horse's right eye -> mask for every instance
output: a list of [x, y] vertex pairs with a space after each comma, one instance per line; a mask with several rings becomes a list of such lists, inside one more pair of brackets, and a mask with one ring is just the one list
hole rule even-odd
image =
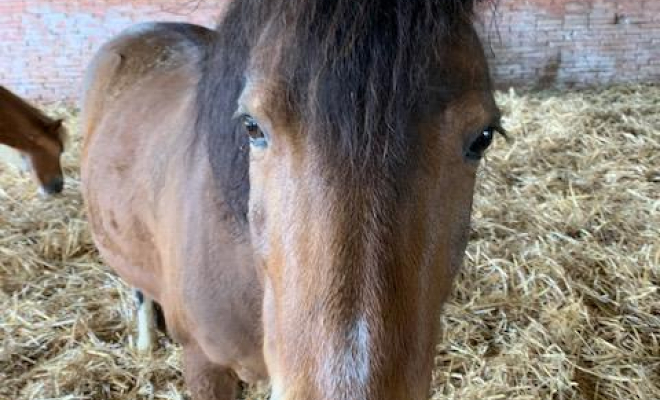
[[265, 134], [259, 126], [257, 122], [253, 117], [247, 115], [243, 117], [243, 124], [249, 137], [250, 142], [251, 146], [260, 148], [264, 148], [267, 146], [267, 142]]

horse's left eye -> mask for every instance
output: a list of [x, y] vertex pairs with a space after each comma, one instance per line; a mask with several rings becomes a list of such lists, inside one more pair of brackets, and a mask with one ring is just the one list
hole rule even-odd
[[267, 141], [264, 133], [254, 118], [247, 115], [243, 117], [243, 124], [249, 137], [250, 144], [255, 147], [262, 148], [267, 147]]
[[490, 127], [486, 129], [473, 139], [466, 151], [465, 155], [468, 159], [475, 160], [480, 160], [483, 156], [485, 151], [491, 144], [493, 140], [495, 133], [495, 128]]

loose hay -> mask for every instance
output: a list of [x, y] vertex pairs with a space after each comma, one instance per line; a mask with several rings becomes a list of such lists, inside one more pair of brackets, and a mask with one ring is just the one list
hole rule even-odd
[[[473, 232], [465, 267], [443, 316], [444, 332], [437, 351], [433, 399], [660, 399], [660, 240], [660, 86], [625, 86], [593, 91], [517, 94], [513, 92], [497, 94], [513, 143], [497, 142], [482, 170], [475, 206]], [[68, 117], [73, 146], [64, 159], [67, 177], [65, 195], [45, 201], [37, 197], [35, 185], [15, 168], [0, 164], [0, 399], [187, 399], [182, 379], [178, 346], [161, 337], [161, 348], [151, 357], [139, 358], [131, 348], [133, 303], [128, 288], [100, 261], [89, 236], [79, 193], [77, 113], [61, 108], [51, 108], [51, 113]], [[252, 388], [246, 399], [265, 399], [265, 388]]]

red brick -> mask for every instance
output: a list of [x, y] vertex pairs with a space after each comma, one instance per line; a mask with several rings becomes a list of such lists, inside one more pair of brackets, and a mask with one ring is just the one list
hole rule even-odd
[[[484, 39], [490, 41], [485, 45], [494, 78], [498, 85], [535, 85], [543, 75], [545, 67], [561, 60], [557, 74], [558, 83], [596, 84], [615, 81], [660, 80], [660, 0], [502, 0], [495, 14], [487, 7], [480, 7], [478, 29]], [[49, 100], [60, 98], [77, 99], [82, 71], [91, 56], [102, 43], [131, 23], [155, 19], [192, 21], [212, 27], [222, 7], [222, 1], [203, 1], [198, 9], [176, 0], [0, 0], [0, 77], [7, 85], [18, 86], [18, 91], [32, 97], [40, 96]], [[614, 24], [616, 13], [627, 15], [630, 24]]]

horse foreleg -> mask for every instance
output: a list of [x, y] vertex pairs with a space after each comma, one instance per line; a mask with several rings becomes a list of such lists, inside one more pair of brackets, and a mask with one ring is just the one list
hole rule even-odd
[[193, 400], [237, 400], [240, 390], [240, 382], [230, 369], [212, 363], [203, 352], [196, 344], [185, 344], [183, 347], [184, 371], [185, 382], [191, 393]]
[[150, 353], [154, 346], [156, 335], [155, 329], [156, 325], [156, 318], [154, 301], [146, 296], [139, 290], [135, 288], [134, 293], [136, 301], [137, 311], [137, 342], [136, 346], [139, 353], [144, 354]]

